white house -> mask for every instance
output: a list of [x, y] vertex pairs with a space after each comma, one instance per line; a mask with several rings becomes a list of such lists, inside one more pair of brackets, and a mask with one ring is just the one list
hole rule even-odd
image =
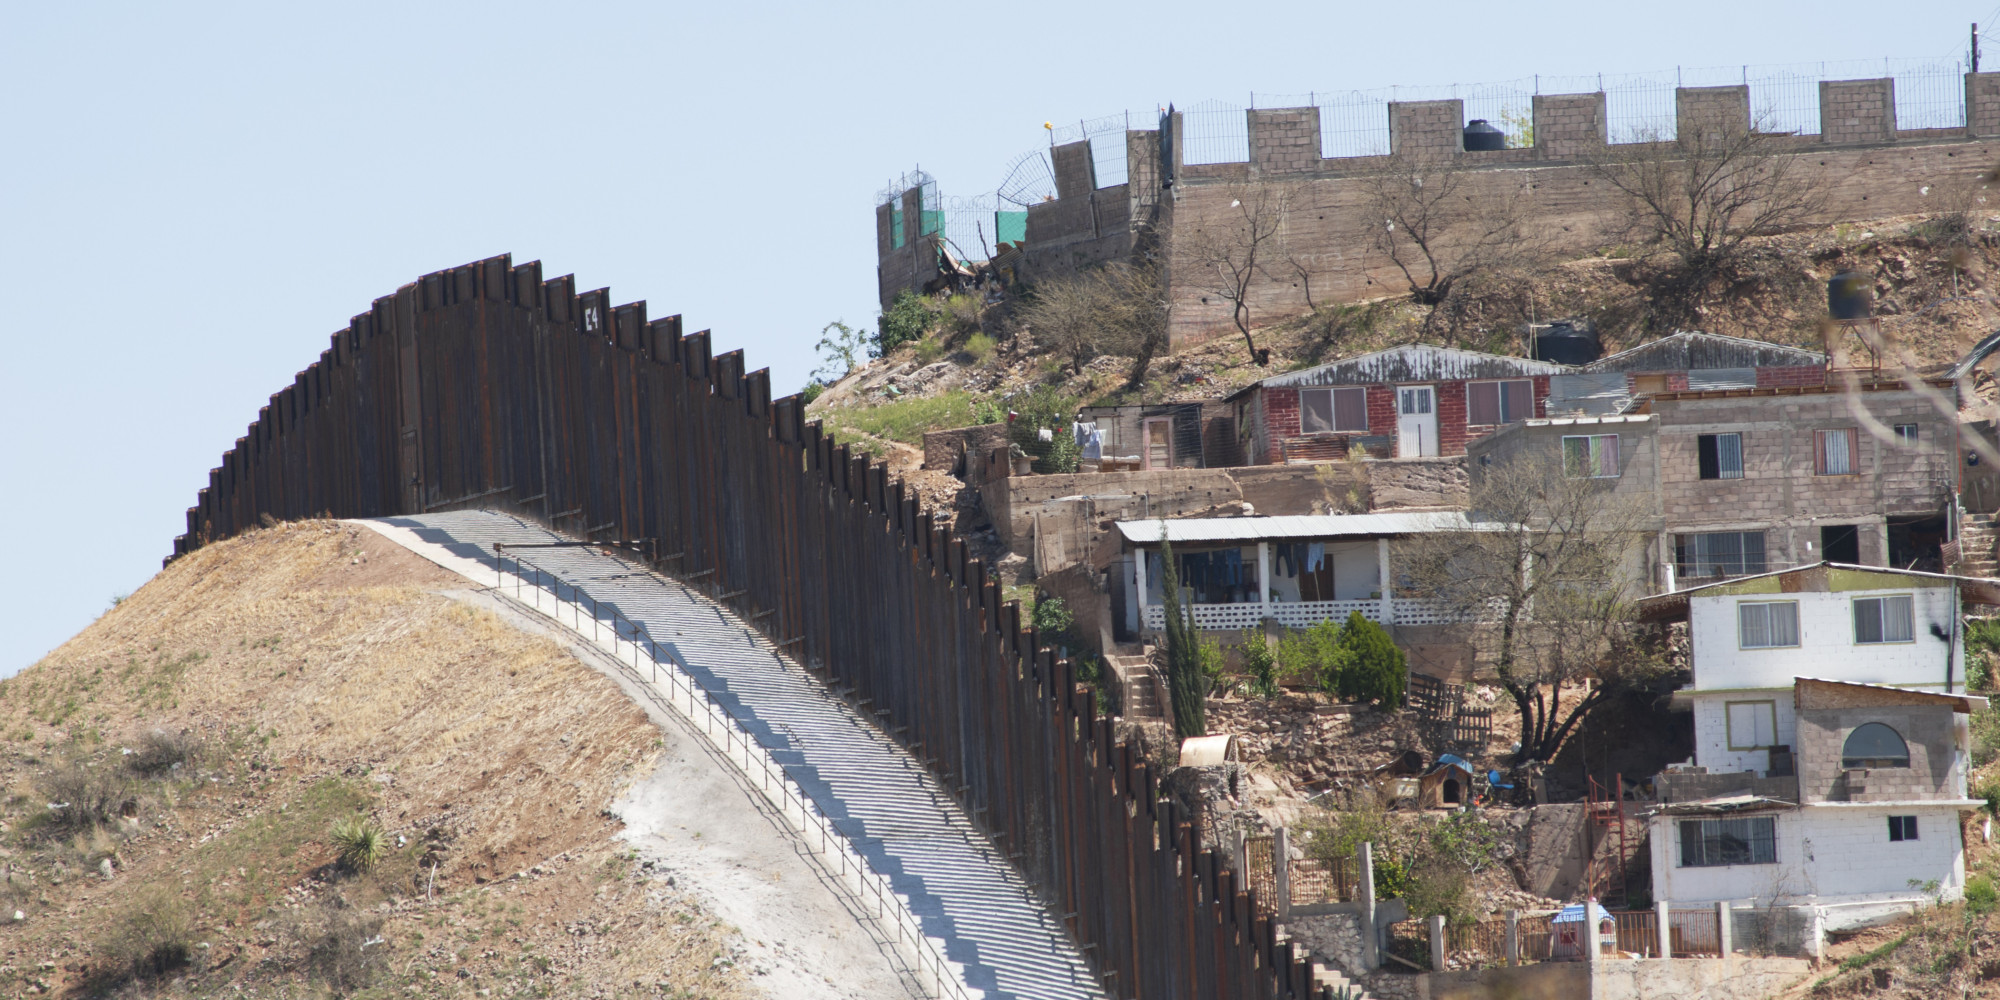
[[1969, 714], [1985, 708], [1985, 699], [1964, 694], [1963, 604], [2000, 605], [2000, 581], [1838, 564], [1822, 563], [1663, 594], [1640, 602], [1645, 617], [1688, 622], [1692, 681], [1674, 700], [1694, 712], [1695, 766], [1662, 773], [1654, 782], [1661, 803], [1649, 816], [1654, 896], [1678, 906], [1738, 899], [1785, 925], [1778, 931], [1815, 953], [1824, 932], [1862, 925], [1907, 909], [1931, 895], [1956, 899], [1965, 884], [1960, 816], [1980, 803], [1968, 797]]

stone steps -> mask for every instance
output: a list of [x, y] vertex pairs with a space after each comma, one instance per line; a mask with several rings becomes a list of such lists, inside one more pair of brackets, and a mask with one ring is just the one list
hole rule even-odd
[[1112, 655], [1105, 657], [1108, 667], [1117, 679], [1118, 689], [1121, 693], [1120, 714], [1128, 718], [1164, 718], [1166, 713], [1157, 689], [1150, 655]]

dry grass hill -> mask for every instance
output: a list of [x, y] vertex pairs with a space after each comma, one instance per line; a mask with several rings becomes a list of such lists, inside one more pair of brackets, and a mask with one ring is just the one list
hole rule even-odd
[[608, 809], [624, 784], [651, 771], [660, 733], [614, 684], [557, 646], [432, 591], [465, 583], [354, 524], [302, 521], [248, 534], [184, 557], [48, 657], [0, 686], [0, 868], [0, 996], [738, 996], [747, 990], [732, 930], [613, 838], [621, 826]]

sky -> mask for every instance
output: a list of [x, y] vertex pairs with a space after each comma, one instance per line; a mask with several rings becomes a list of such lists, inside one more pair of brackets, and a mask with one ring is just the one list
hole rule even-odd
[[1682, 2], [1668, 8], [1597, 2], [1211, 5], [1162, 0], [1141, 4], [515, 4], [481, 3], [202, 4], [17, 4], [0, 34], [0, 267], [10, 290], [0, 314], [0, 516], [12, 526], [0, 577], [0, 677], [29, 666], [155, 574], [207, 474], [271, 395], [314, 359], [349, 317], [421, 274], [504, 252], [670, 315], [772, 371], [774, 390], [796, 390], [814, 366], [813, 345], [829, 320], [871, 327], [876, 317], [873, 197], [891, 178], [920, 165], [952, 196], [991, 192], [1014, 157], [1047, 142], [1042, 123], [1271, 94], [1710, 66], [1964, 56], [1969, 21], [2000, 22], [1992, 3]]

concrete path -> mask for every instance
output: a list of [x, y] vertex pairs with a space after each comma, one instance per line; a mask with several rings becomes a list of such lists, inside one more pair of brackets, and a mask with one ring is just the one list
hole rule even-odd
[[[697, 592], [615, 557], [586, 547], [510, 550], [508, 566], [516, 554], [609, 610], [614, 608], [672, 651], [688, 672], [790, 775], [875, 872], [887, 878], [928, 937], [940, 943], [966, 985], [995, 1000], [1101, 997], [1086, 964], [1065, 931], [935, 779], [888, 737], [770, 645], [732, 613]], [[508, 514], [472, 511], [383, 519], [391, 537], [468, 567], [460, 571], [496, 578], [493, 544], [522, 545], [569, 540]]]

